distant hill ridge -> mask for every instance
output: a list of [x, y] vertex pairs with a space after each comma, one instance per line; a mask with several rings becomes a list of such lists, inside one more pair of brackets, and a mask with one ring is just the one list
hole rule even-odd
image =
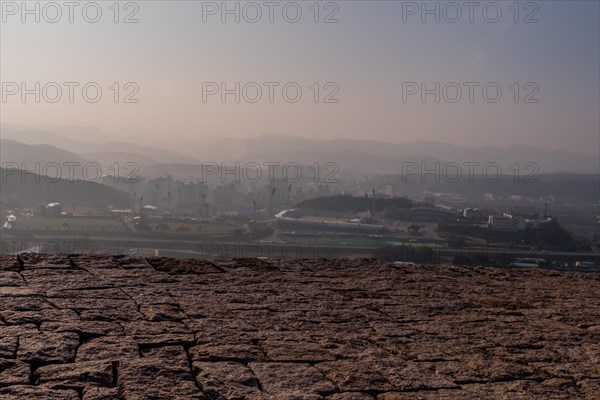
[[41, 203], [59, 202], [66, 206], [76, 204], [81, 207], [94, 207], [111, 205], [120, 208], [126, 207], [131, 201], [130, 196], [124, 192], [96, 182], [66, 179], [56, 179], [52, 177], [45, 177], [29, 172], [9, 170], [0, 167], [0, 196], [5, 203], [27, 207], [34, 207]]
[[564, 150], [545, 150], [526, 145], [516, 145], [508, 147], [487, 146], [467, 147], [445, 143], [423, 140], [400, 143], [389, 143], [375, 140], [355, 139], [332, 139], [319, 141], [300, 137], [274, 134], [263, 135], [252, 138], [226, 138], [209, 141], [202, 139], [192, 141], [183, 139], [179, 142], [172, 140], [157, 141], [128, 139], [126, 133], [119, 142], [108, 136], [104, 142], [97, 132], [86, 140], [80, 138], [74, 139], [49, 131], [29, 129], [2, 128], [2, 138], [32, 145], [45, 144], [107, 164], [114, 160], [135, 162], [142, 166], [157, 164], [198, 164], [204, 162], [253, 162], [270, 161], [283, 163], [293, 161], [310, 165], [316, 162], [337, 162], [343, 170], [386, 174], [397, 173], [401, 162], [458, 163], [473, 162], [483, 164], [496, 163], [507, 169], [517, 163], [521, 166], [534, 162], [539, 168], [539, 173], [600, 173], [600, 156], [590, 154], [581, 154]]

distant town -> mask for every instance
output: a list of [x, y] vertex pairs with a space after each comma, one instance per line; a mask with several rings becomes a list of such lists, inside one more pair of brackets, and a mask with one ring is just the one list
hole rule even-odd
[[[30, 251], [71, 253], [92, 252], [210, 258], [255, 256], [271, 258], [292, 258], [376, 257], [402, 262], [477, 264], [550, 265], [564, 267], [593, 267], [598, 264], [600, 218], [593, 213], [597, 208], [585, 206], [585, 202], [550, 195], [526, 196], [514, 194], [434, 192], [416, 182], [403, 183], [401, 177], [375, 175], [358, 178], [339, 174], [330, 184], [307, 179], [293, 181], [281, 178], [259, 183], [239, 179], [231, 183], [218, 180], [182, 179], [170, 177], [148, 178], [137, 176], [132, 179], [105, 176], [89, 190], [97, 192], [92, 201], [68, 202], [61, 200], [59, 184], [29, 183], [35, 188], [31, 194], [41, 200], [34, 204], [23, 199], [3, 198], [0, 209], [3, 253]], [[85, 182], [69, 182], [64, 185], [77, 185]], [[21, 180], [16, 185], [28, 185]]]

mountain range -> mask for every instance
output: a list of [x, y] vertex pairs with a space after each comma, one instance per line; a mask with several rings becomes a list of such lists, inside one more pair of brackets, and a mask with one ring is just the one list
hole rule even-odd
[[165, 143], [137, 138], [135, 142], [119, 140], [94, 129], [82, 129], [80, 138], [75, 128], [63, 129], [60, 134], [55, 131], [8, 126], [2, 126], [0, 153], [2, 163], [13, 162], [31, 164], [35, 162], [77, 162], [94, 161], [106, 166], [133, 162], [138, 165], [142, 176], [162, 175], [161, 165], [169, 163], [172, 175], [178, 176], [178, 169], [173, 165], [186, 166], [187, 171], [193, 171], [194, 166], [204, 162], [224, 163], [277, 162], [282, 164], [293, 162], [303, 165], [323, 164], [331, 162], [339, 165], [340, 173], [367, 174], [400, 174], [403, 162], [426, 163], [427, 168], [433, 168], [434, 162], [461, 164], [469, 162], [482, 164], [497, 163], [504, 172], [517, 165], [521, 171], [526, 163], [535, 163], [538, 169], [537, 173], [600, 173], [600, 157], [596, 155], [581, 154], [563, 150], [546, 150], [524, 145], [505, 147], [488, 146], [468, 147], [445, 143], [421, 140], [404, 143], [389, 143], [372, 140], [336, 139], [318, 141], [301, 137], [271, 134], [250, 138], [229, 138], [181, 142], [171, 141]]

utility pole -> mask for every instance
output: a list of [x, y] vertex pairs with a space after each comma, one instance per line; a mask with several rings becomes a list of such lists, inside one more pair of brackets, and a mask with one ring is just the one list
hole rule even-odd
[[154, 185], [157, 193], [155, 198], [157, 199], [157, 204], [160, 208], [161, 210], [162, 216], [164, 219], [165, 214], [164, 209], [162, 206], [162, 200], [160, 196], [160, 190], [159, 185], [160, 184], [156, 183]]
[[273, 187], [271, 192], [270, 201], [270, 213], [272, 216], [273, 212], [273, 198], [275, 194], [276, 189], [277, 188]]
[[199, 215], [200, 210], [198, 202], [201, 194], [201, 190], [200, 181], [198, 180], [196, 184], [196, 193], [195, 198], [196, 204], [196, 211], [195, 215], [196, 219], [200, 216]]
[[193, 209], [194, 207], [195, 217], [197, 220], [198, 216], [198, 212], [199, 210], [198, 205], [199, 191], [199, 187], [196, 183], [195, 189], [194, 200], [193, 204], [194, 202]]
[[169, 176], [168, 183], [168, 200], [167, 209], [170, 215], [171, 210], [170, 206], [171, 196], [171, 181]]
[[372, 206], [372, 217], [374, 216], [375, 212], [375, 205], [376, 193], [374, 187], [372, 190], [373, 199]]
[[134, 192], [133, 197], [133, 203], [131, 209], [131, 216], [133, 219], [135, 212], [135, 208], [137, 192]]
[[183, 208], [182, 205], [182, 193], [181, 186], [178, 186], [179, 204], [179, 212], [181, 216]]

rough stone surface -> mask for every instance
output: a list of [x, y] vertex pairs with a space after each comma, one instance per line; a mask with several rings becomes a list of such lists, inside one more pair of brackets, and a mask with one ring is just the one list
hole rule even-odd
[[139, 348], [137, 342], [130, 337], [116, 336], [106, 336], [92, 339], [79, 347], [76, 356], [76, 361], [79, 362], [104, 360], [111, 361], [117, 361], [139, 357]]
[[198, 382], [206, 395], [210, 398], [218, 398], [223, 395], [225, 398], [254, 399], [261, 399], [263, 395], [259, 387], [258, 380], [250, 369], [244, 364], [232, 362], [194, 362], [193, 367]]
[[36, 400], [79, 400], [79, 394], [74, 390], [56, 390], [45, 387], [16, 385], [2, 388], [0, 386], [0, 398], [3, 399]]
[[65, 333], [44, 333], [29, 335], [23, 335], [18, 337], [18, 345], [17, 358], [28, 363], [35, 365], [44, 365], [54, 363], [60, 363], [73, 362], [76, 350], [79, 344], [79, 336], [75, 333], [67, 332]]
[[18, 257], [0, 255], [0, 399], [83, 400], [163, 399], [244, 400], [555, 399], [600, 399], [600, 273], [441, 266], [398, 266], [373, 260], [306, 260], [290, 261], [239, 259], [213, 262], [190, 260], [102, 256], [25, 254]]
[[25, 385], [29, 384], [30, 380], [30, 366], [27, 364], [17, 360], [0, 359], [0, 382], [4, 385]]
[[268, 394], [276, 396], [280, 394], [329, 394], [335, 392], [335, 388], [331, 381], [329, 381], [312, 365], [300, 363], [285, 363], [270, 362], [266, 363], [250, 363], [250, 367], [261, 383], [264, 391]]
[[33, 376], [36, 383], [51, 386], [66, 387], [82, 389], [88, 386], [99, 386], [103, 387], [110, 386], [113, 380], [113, 369], [111, 363], [103, 362], [87, 362], [85, 363], [53, 364], [41, 367], [36, 370]]

